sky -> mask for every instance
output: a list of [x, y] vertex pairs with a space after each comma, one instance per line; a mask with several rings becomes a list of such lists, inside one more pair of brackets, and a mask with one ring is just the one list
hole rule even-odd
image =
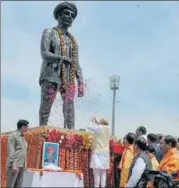
[[[75, 1], [78, 8], [78, 15], [69, 31], [75, 36], [79, 46], [80, 64], [82, 68], [84, 77], [87, 83], [87, 87], [83, 99], [76, 98], [75, 103], [76, 129], [85, 128], [90, 124], [91, 117], [95, 116], [99, 118], [104, 117], [108, 119], [111, 127], [112, 107], [112, 92], [109, 86], [109, 77], [114, 74], [120, 75], [120, 86], [116, 98], [116, 115], [115, 136], [122, 137], [128, 132], [134, 132], [138, 126], [144, 125], [149, 132], [166, 134], [179, 135], [179, 57], [178, 48], [179, 50], [179, 2], [148, 1], [144, 2], [100, 1]], [[40, 46], [41, 36], [44, 29], [53, 27], [57, 24], [53, 17], [53, 9], [60, 1], [12, 1], [1, 2], [1, 116], [1, 132], [16, 130], [16, 122], [20, 119], [28, 119], [31, 127], [38, 127], [38, 114], [40, 102], [40, 87], [38, 83], [42, 60], [40, 54]], [[58, 127], [63, 127], [62, 101], [58, 93], [52, 109], [49, 124]]]

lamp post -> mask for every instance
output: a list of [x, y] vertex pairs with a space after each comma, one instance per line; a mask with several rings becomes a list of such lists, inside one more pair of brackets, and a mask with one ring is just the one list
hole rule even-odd
[[120, 89], [119, 88], [119, 85], [120, 77], [116, 75], [112, 75], [110, 78], [110, 88], [113, 92], [113, 96], [112, 111], [112, 136], [115, 136], [115, 111], [116, 97], [116, 90]]

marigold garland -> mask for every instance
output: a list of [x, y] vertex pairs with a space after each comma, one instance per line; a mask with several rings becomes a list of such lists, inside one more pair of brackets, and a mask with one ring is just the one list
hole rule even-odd
[[1, 153], [1, 173], [2, 171], [1, 176], [1, 187], [5, 187], [6, 185], [6, 165], [7, 151], [7, 136], [2, 136], [1, 134], [1, 151], [3, 151], [3, 153]]
[[62, 168], [61, 165], [62, 152], [61, 147], [60, 149], [60, 145], [59, 147], [58, 160], [58, 165], [61, 169]]
[[73, 170], [75, 165], [74, 162], [74, 151], [73, 147], [70, 151], [70, 162], [69, 160], [70, 164], [70, 169]]
[[[71, 40], [72, 44], [72, 59], [70, 71], [69, 86], [73, 88], [73, 87], [75, 84], [75, 77], [76, 61], [76, 43], [75, 39], [72, 35], [72, 34], [68, 32], [67, 34], [68, 34]], [[67, 88], [66, 77], [66, 68], [64, 63], [62, 63], [61, 66], [61, 87], [65, 92]], [[61, 52], [61, 56], [65, 56], [65, 42], [64, 38], [60, 29], [54, 28], [57, 32], [60, 39]]]
[[66, 148], [62, 147], [59, 149], [61, 150], [60, 163], [60, 167], [63, 169], [65, 169], [65, 149]]
[[69, 150], [70, 149], [66, 148], [65, 155], [66, 156], [65, 161], [65, 169], [69, 169], [69, 161], [70, 159]]
[[27, 154], [26, 163], [27, 168], [32, 168], [33, 166], [33, 162], [32, 158], [33, 156], [29, 154], [34, 152], [33, 148], [34, 150], [33, 145], [34, 147], [34, 139], [35, 135], [31, 133], [30, 134], [30, 138], [28, 146], [28, 150]]
[[42, 166], [42, 153], [43, 149], [42, 151], [43, 145], [43, 140], [44, 142], [43, 135], [40, 136], [38, 138], [37, 153], [37, 157], [36, 168], [41, 168]]
[[74, 165], [75, 163], [74, 168], [76, 170], [80, 169], [79, 166], [79, 162], [80, 154], [79, 149], [75, 148], [74, 151]]
[[28, 153], [30, 161], [29, 159], [29, 163], [31, 168], [35, 168], [36, 159], [35, 156], [37, 155], [32, 155], [32, 153], [34, 153], [35, 150], [36, 152], [36, 147], [35, 149], [36, 145], [35, 141], [36, 143], [36, 137], [38, 136], [34, 135], [33, 136], [32, 145], [30, 145], [31, 149], [31, 155], [30, 153]]

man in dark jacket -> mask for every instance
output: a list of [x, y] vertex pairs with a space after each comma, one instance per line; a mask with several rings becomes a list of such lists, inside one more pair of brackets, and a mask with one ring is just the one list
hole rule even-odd
[[161, 151], [160, 146], [157, 145], [157, 136], [154, 134], [152, 133], [147, 135], [148, 145], [152, 145], [154, 148], [155, 153], [154, 153], [156, 158], [159, 163], [160, 163], [161, 159], [162, 159], [162, 155]]

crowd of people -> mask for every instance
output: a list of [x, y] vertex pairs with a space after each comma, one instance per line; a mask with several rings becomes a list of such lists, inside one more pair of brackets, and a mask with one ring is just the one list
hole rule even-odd
[[151, 133], [147, 135], [147, 131], [145, 127], [142, 126], [137, 129], [135, 134], [133, 133], [129, 133], [123, 138], [123, 143], [126, 149], [123, 154], [119, 167], [121, 171], [121, 176], [120, 187], [142, 187], [140, 184], [144, 183], [141, 181], [142, 176], [146, 170], [152, 170], [165, 171], [169, 173], [175, 172], [179, 171], [179, 146], [176, 138], [170, 135], [164, 135]]
[[[176, 138], [170, 135], [164, 135], [151, 133], [147, 135], [147, 131], [145, 127], [142, 126], [137, 129], [135, 133], [130, 132], [125, 135], [123, 139], [123, 145], [125, 149], [123, 153], [118, 167], [120, 175], [120, 187], [145, 187], [151, 185], [149, 184], [145, 185], [146, 182], [142, 181], [143, 174], [148, 170], [165, 171], [170, 174], [174, 172], [179, 172], [179, 139]], [[92, 154], [90, 164], [90, 168], [94, 169], [93, 170], [94, 180], [94, 187], [106, 187], [106, 178], [107, 170], [110, 169], [110, 149], [109, 145], [110, 137], [110, 129], [108, 125], [108, 121], [105, 119], [100, 119], [99, 121], [95, 118], [92, 119], [92, 124], [88, 126], [88, 130], [91, 131], [92, 149]], [[25, 140], [23, 135], [28, 129], [29, 122], [25, 120], [20, 120], [17, 124], [17, 131], [12, 133], [8, 137], [8, 145], [7, 168], [7, 187], [22, 187], [23, 177], [25, 167], [25, 163], [27, 150], [27, 144]]]
[[[153, 170], [159, 171], [163, 172], [164, 171], [170, 174], [174, 172], [179, 172], [179, 139], [176, 138], [170, 135], [155, 134], [153, 133], [147, 134], [146, 127], [140, 126], [134, 133], [130, 132], [125, 135], [123, 139], [123, 145], [125, 149], [123, 153], [119, 164], [120, 182], [120, 187], [148, 187], [152, 186], [151, 182], [147, 183], [142, 180], [143, 175], [146, 171]], [[106, 183], [106, 170], [110, 168], [109, 161], [110, 152], [109, 149], [109, 138], [110, 134], [107, 120], [97, 121], [95, 117], [92, 119], [93, 124], [87, 128], [94, 133], [92, 141], [93, 148], [91, 160], [91, 166], [89, 166], [93, 169], [94, 179], [94, 187], [105, 187]]]

